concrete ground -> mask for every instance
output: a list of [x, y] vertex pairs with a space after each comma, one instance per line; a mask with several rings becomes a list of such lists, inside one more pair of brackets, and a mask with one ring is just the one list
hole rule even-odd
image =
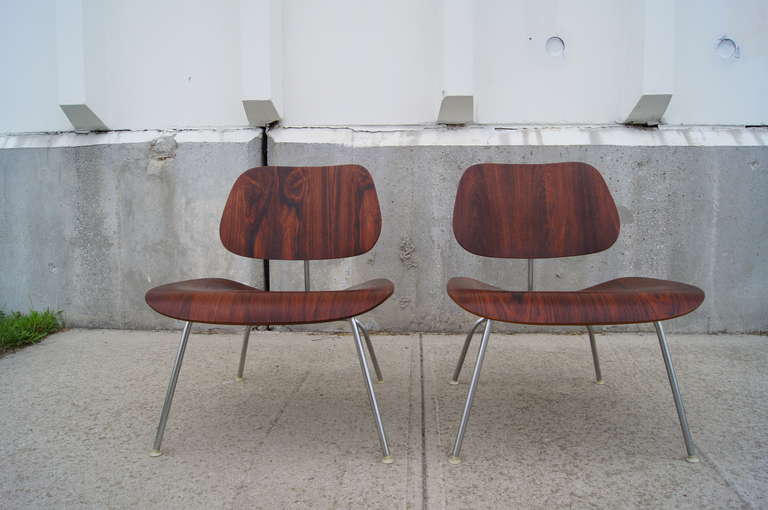
[[768, 338], [757, 336], [675, 335], [672, 324], [670, 342], [702, 462], [686, 464], [679, 428], [655, 335], [601, 333], [598, 339], [606, 385], [595, 385], [586, 335], [493, 335], [464, 445], [464, 463], [454, 467], [446, 459], [467, 390], [471, 359], [457, 387], [447, 383], [463, 339], [460, 335], [373, 336], [386, 381], [376, 386], [396, 463], [383, 464], [351, 337], [300, 333], [253, 332], [245, 382], [234, 382], [240, 344], [240, 333], [192, 334], [160, 458], [150, 458], [149, 453], [179, 333], [106, 330], [70, 330], [0, 359], [0, 508], [559, 508], [768, 508]]

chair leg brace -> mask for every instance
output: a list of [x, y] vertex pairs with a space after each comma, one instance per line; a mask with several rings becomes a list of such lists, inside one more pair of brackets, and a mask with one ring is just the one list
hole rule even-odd
[[699, 460], [690, 430], [688, 424], [686, 414], [675, 371], [672, 363], [668, 345], [661, 322], [654, 322], [655, 327], [659, 341], [662, 354], [670, 384], [684, 440], [687, 453], [687, 461], [691, 463], [697, 463]]
[[[491, 328], [491, 321], [482, 318], [477, 320], [469, 332], [464, 343], [458, 362], [451, 380], [451, 384], [456, 384], [474, 333], [482, 322], [487, 321], [479, 349], [463, 412], [449, 460], [453, 465], [461, 462], [460, 453], [473, 401], [477, 388]], [[688, 425], [687, 418], [675, 371], [672, 363], [668, 345], [661, 322], [654, 322], [673, 397], [679, 420], [687, 453], [687, 461], [693, 463], [699, 462], [692, 436]], [[587, 326], [594, 365], [597, 385], [603, 382], [594, 332], [591, 326]]]
[[486, 320], [484, 331], [478, 351], [474, 370], [470, 384], [461, 420], [458, 429], [456, 437], [449, 461], [453, 464], [458, 464], [461, 462], [460, 453], [463, 440], [471, 409], [475, 393], [476, 392], [491, 330], [492, 320]]
[[186, 322], [181, 335], [181, 339], [172, 371], [171, 378], [168, 385], [159, 423], [154, 442], [153, 449], [149, 455], [155, 457], [162, 455], [161, 448], [164, 433], [173, 399], [178, 378], [189, 337], [192, 325], [192, 322]]
[[359, 324], [354, 317], [350, 321], [356, 348], [360, 363], [364, 381], [368, 394], [378, 434], [383, 455], [382, 463], [393, 463], [393, 458], [390, 452], [379, 407], [378, 401], [376, 397], [367, 362], [364, 347], [360, 337], [359, 328]]

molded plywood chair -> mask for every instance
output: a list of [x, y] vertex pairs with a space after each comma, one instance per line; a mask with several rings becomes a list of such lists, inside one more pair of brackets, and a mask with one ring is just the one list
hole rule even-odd
[[606, 184], [596, 169], [585, 163], [558, 163], [536, 165], [482, 164], [469, 167], [460, 179], [453, 215], [453, 230], [459, 245], [473, 254], [490, 257], [528, 259], [528, 291], [509, 291], [469, 278], [452, 278], [447, 285], [448, 294], [461, 307], [479, 317], [467, 336], [451, 383], [456, 384], [474, 331], [484, 322], [484, 328], [465, 405], [450, 459], [452, 463], [459, 463], [462, 443], [488, 343], [493, 321], [538, 325], [585, 325], [589, 335], [597, 383], [603, 383], [594, 334], [591, 326], [654, 322], [683, 434], [689, 463], [698, 461], [661, 321], [684, 315], [696, 309], [704, 299], [703, 290], [687, 284], [650, 278], [620, 278], [578, 291], [566, 292], [533, 291], [533, 259], [584, 255], [605, 250], [617, 240], [620, 226], [618, 212]]
[[332, 291], [311, 291], [309, 287], [309, 260], [344, 258], [359, 255], [371, 250], [377, 241], [381, 230], [381, 217], [377, 195], [371, 175], [361, 165], [345, 165], [326, 167], [261, 167], [248, 170], [237, 179], [229, 195], [220, 224], [220, 238], [226, 249], [239, 255], [254, 258], [304, 261], [305, 292], [265, 291], [230, 280], [215, 278], [196, 279], [163, 285], [149, 290], [146, 295], [147, 305], [163, 315], [185, 321], [152, 452], [152, 456], [158, 456], [191, 327], [194, 322], [246, 326], [237, 378], [242, 378], [251, 327], [258, 325], [287, 325], [349, 320], [373, 413], [385, 463], [392, 461], [360, 333], [364, 336], [378, 380], [383, 380], [369, 336], [356, 317], [380, 305], [394, 292], [393, 283], [385, 279], [371, 280], [344, 290]]

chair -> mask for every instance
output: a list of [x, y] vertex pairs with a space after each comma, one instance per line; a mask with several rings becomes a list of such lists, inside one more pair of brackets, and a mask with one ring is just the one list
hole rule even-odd
[[537, 325], [560, 325], [587, 326], [597, 383], [603, 383], [593, 326], [653, 322], [659, 341], [681, 427], [689, 462], [698, 462], [664, 331], [660, 322], [690, 313], [702, 303], [705, 294], [699, 288], [678, 282], [647, 278], [619, 278], [578, 291], [558, 292], [533, 290], [533, 259], [584, 255], [606, 250], [617, 240], [620, 226], [618, 212], [606, 184], [597, 170], [588, 164], [571, 162], [550, 164], [480, 164], [469, 167], [460, 179], [453, 215], [453, 228], [456, 239], [463, 248], [474, 254], [487, 257], [528, 259], [528, 291], [508, 291], [467, 277], [453, 278], [447, 284], [447, 293], [462, 308], [479, 317], [467, 335], [451, 383], [456, 384], [474, 332], [484, 323], [483, 332], [463, 412], [449, 461], [455, 464], [461, 463], [460, 452], [492, 327], [492, 321]]
[[220, 239], [227, 250], [244, 257], [304, 261], [305, 292], [264, 291], [235, 281], [217, 278], [198, 279], [166, 284], [149, 290], [146, 295], [147, 304], [159, 313], [185, 322], [164, 403], [151, 455], [158, 456], [192, 324], [196, 322], [213, 324], [246, 326], [244, 334], [237, 378], [242, 380], [251, 327], [259, 325], [287, 325], [349, 320], [376, 426], [385, 464], [392, 460], [361, 337], [361, 330], [378, 380], [383, 380], [368, 332], [355, 318], [378, 306], [393, 294], [394, 286], [388, 279], [375, 279], [343, 290], [331, 291], [309, 290], [309, 260], [332, 259], [355, 256], [370, 251], [377, 241], [381, 230], [380, 208], [372, 177], [364, 167], [357, 165], [324, 167], [259, 167], [248, 170], [236, 180], [226, 203], [220, 225]]

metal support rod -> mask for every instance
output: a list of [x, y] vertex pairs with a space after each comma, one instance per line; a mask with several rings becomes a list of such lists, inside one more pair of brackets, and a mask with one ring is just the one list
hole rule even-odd
[[675, 371], [672, 363], [668, 345], [661, 322], [654, 322], [655, 329], [658, 337], [663, 358], [667, 372], [684, 440], [687, 453], [687, 461], [693, 463], [699, 462], [691, 433], [688, 424], [686, 414]]
[[305, 291], [308, 292], [310, 291], [310, 273], [309, 260], [304, 260], [304, 281]]
[[378, 403], [374, 390], [369, 370], [366, 359], [365, 352], [360, 336], [357, 319], [351, 317], [350, 321], [356, 348], [360, 363], [362, 372], [374, 418], [383, 455], [383, 463], [392, 463], [393, 459], [390, 452]]
[[588, 332], [590, 344], [594, 365], [595, 374], [596, 380], [596, 384], [603, 384], [604, 382], [602, 377], [600, 365], [597, 348], [594, 332], [591, 326], [587, 325], [586, 327]]
[[458, 384], [459, 375], [463, 367], [467, 352], [474, 334], [479, 325], [483, 323], [487, 319], [483, 318], [479, 318], [474, 324], [468, 333], [466, 338], [461, 352], [450, 383], [454, 385]]
[[491, 330], [492, 320], [486, 320], [484, 331], [477, 355], [475, 367], [470, 384], [461, 420], [459, 426], [449, 462], [453, 464], [457, 464], [461, 462], [460, 455], [461, 448], [466, 429], [474, 397], [478, 384], [481, 370], [486, 351]]
[[192, 322], [186, 322], [181, 335], [181, 340], [177, 352], [170, 380], [168, 385], [159, 423], [154, 442], [153, 449], [150, 454], [153, 457], [163, 454], [160, 449], [171, 406], [184, 355], [192, 325]]
[[249, 340], [250, 333], [251, 333], [252, 326], [247, 326], [244, 333], [243, 338], [242, 344], [241, 353], [237, 375], [236, 379], [239, 381], [243, 381], [243, 375], [244, 371], [245, 363]]
[[534, 260], [532, 259], [528, 259], [528, 291], [533, 291], [534, 285]]
[[368, 332], [366, 328], [357, 320], [358, 329], [362, 330], [367, 348], [370, 355], [372, 364], [374, 368], [376, 375], [377, 382], [381, 383], [383, 382], [383, 378], [379, 364]]

